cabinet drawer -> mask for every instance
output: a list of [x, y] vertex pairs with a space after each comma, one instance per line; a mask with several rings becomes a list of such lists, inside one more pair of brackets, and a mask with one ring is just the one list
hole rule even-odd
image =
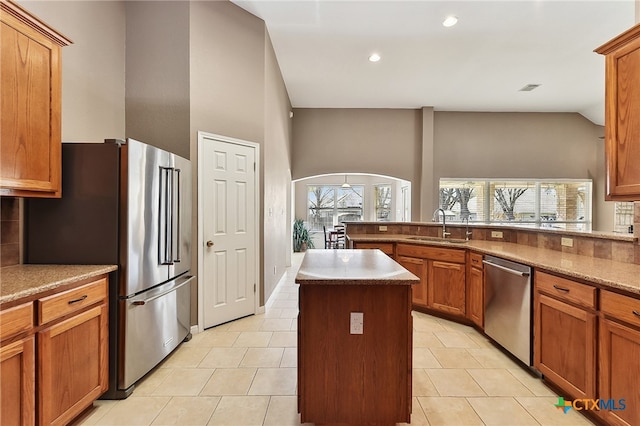
[[403, 244], [398, 244], [396, 248], [397, 254], [399, 256], [405, 256], [417, 258], [422, 258], [453, 262], [456, 263], [465, 263], [465, 250], [452, 249], [437, 247], [432, 247], [419, 245]]
[[471, 266], [476, 268], [483, 269], [483, 265], [482, 261], [483, 259], [483, 255], [476, 253], [471, 252], [470, 254], [469, 252], [469, 262]]
[[61, 317], [69, 314], [106, 299], [108, 291], [108, 281], [105, 277], [77, 288], [73, 289], [54, 295], [42, 298], [37, 301], [38, 305], [38, 317], [40, 325], [44, 324]]
[[33, 307], [33, 303], [30, 302], [4, 310], [0, 314], [0, 324], [2, 325], [0, 328], [0, 340], [4, 340], [20, 333], [27, 331], [32, 328], [34, 324]]
[[550, 295], [562, 300], [566, 301], [588, 308], [595, 309], [596, 305], [596, 288], [567, 279], [542, 272], [535, 272], [535, 286], [536, 290]]
[[605, 314], [633, 325], [640, 327], [640, 300], [627, 296], [615, 293], [605, 290], [601, 290], [600, 297], [600, 311]]
[[372, 243], [374, 242], [369, 243], [357, 242], [354, 248], [359, 249], [378, 249], [390, 256], [393, 256], [394, 252], [394, 243]]

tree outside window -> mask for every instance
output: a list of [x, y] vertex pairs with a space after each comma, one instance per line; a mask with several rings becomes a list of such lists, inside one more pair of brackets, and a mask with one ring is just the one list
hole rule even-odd
[[518, 223], [557, 228], [587, 230], [591, 230], [591, 207], [592, 185], [590, 180], [575, 180], [571, 179], [549, 180], [515, 179], [508, 180], [440, 179], [440, 207], [447, 211], [447, 219], [453, 221], [464, 221], [467, 217], [471, 222], [494, 223]]
[[391, 185], [387, 184], [382, 185], [374, 185], [375, 213], [376, 221], [390, 221], [391, 217], [391, 206], [392, 196]]
[[331, 228], [336, 224], [346, 221], [354, 221], [363, 220], [363, 214], [364, 186], [360, 185], [353, 185], [349, 188], [345, 188], [335, 185], [308, 185], [308, 224], [311, 231], [323, 231], [323, 226]]

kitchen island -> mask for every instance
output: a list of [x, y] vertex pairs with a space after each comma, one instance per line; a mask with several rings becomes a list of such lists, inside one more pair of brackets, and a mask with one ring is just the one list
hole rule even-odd
[[303, 423], [382, 424], [409, 423], [411, 411], [412, 331], [411, 300], [411, 288], [419, 279], [379, 250], [308, 250], [296, 277], [299, 289], [298, 344], [298, 408]]

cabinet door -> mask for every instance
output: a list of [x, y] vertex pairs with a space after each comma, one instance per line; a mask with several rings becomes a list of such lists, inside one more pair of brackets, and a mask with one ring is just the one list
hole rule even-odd
[[429, 260], [428, 279], [429, 285], [427, 290], [429, 307], [436, 310], [464, 317], [466, 309], [466, 305], [465, 265], [456, 263]]
[[35, 377], [34, 336], [30, 336], [2, 347], [0, 351], [0, 395], [0, 418], [3, 425], [35, 425]]
[[467, 317], [476, 325], [481, 328], [483, 327], [484, 313], [484, 277], [483, 270], [472, 266], [469, 270], [469, 275], [467, 279]]
[[0, 195], [59, 197], [61, 192], [61, 77], [60, 46], [66, 45], [68, 41], [44, 26], [18, 6], [10, 2], [2, 2], [0, 41], [1, 45], [0, 72], [2, 93], [0, 127]]
[[[599, 398], [608, 402], [614, 401], [613, 409], [601, 410], [600, 414], [610, 425], [640, 425], [640, 394], [638, 390], [638, 379], [640, 372], [640, 330], [603, 318], [600, 323], [600, 357]], [[624, 399], [624, 407], [620, 404], [620, 399]]]
[[427, 307], [427, 289], [428, 285], [427, 280], [427, 261], [424, 259], [415, 258], [403, 256], [398, 256], [397, 260], [399, 264], [419, 278], [420, 278], [420, 283], [412, 285], [412, 304], [423, 307]]
[[39, 425], [64, 425], [93, 403], [108, 387], [108, 310], [105, 304], [90, 309], [47, 328], [38, 333], [38, 364], [40, 368], [38, 375], [38, 386]]
[[640, 24], [636, 26], [595, 51], [605, 55], [606, 77], [605, 82], [606, 88], [605, 111], [605, 152], [607, 161], [606, 200], [640, 200], [640, 162], [636, 159], [640, 158], [640, 81], [638, 77], [640, 70]]
[[572, 399], [595, 398], [596, 344], [596, 332], [595, 313], [573, 306], [540, 293], [536, 292], [535, 296], [534, 323], [534, 366], [549, 380], [568, 393], [564, 396]]

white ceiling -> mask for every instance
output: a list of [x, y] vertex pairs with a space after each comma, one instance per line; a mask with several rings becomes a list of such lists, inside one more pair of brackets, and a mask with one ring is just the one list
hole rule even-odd
[[[231, 0], [236, 4], [265, 21], [293, 107], [334, 108], [419, 108], [432, 105], [436, 111], [496, 111], [579, 112], [598, 125], [604, 123], [604, 58], [592, 50], [634, 25], [635, 0], [551, 0], [455, 1], [415, 0], [411, 1], [269, 0]], [[446, 29], [441, 23], [450, 13], [460, 19], [456, 26]], [[367, 58], [374, 50], [383, 57], [378, 63], [370, 63]], [[542, 84], [532, 92], [518, 91], [527, 84]]]

